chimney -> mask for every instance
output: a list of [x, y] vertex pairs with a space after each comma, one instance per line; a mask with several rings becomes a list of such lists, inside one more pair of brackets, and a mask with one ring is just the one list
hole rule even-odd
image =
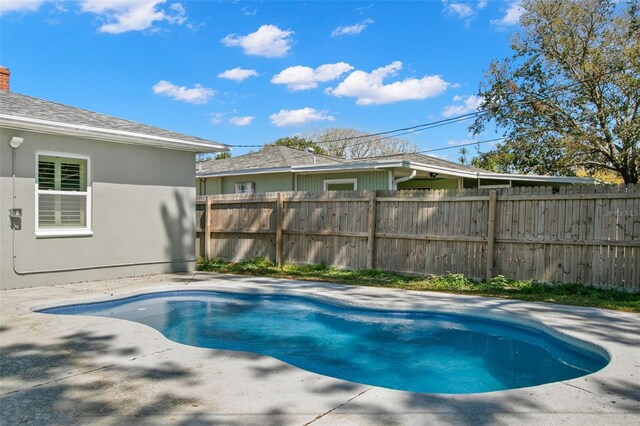
[[11, 74], [9, 69], [2, 66], [0, 66], [0, 90], [10, 91], [10, 75]]

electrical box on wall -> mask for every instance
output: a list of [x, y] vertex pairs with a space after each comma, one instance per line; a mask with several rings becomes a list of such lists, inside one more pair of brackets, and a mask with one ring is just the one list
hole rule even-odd
[[21, 230], [22, 210], [21, 208], [10, 208], [9, 211], [10, 223], [11, 229], [16, 230]]

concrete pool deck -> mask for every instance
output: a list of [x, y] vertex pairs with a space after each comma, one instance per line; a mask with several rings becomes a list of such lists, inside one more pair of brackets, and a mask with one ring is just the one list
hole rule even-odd
[[[595, 424], [636, 425], [640, 423], [640, 314], [459, 295], [337, 285], [311, 282], [202, 273], [186, 275], [166, 275], [0, 291], [0, 424], [188, 424], [242, 425], [247, 424], [380, 425], [445, 423], [469, 425], [486, 424]], [[506, 391], [461, 395], [412, 393], [352, 383], [308, 372], [263, 355], [197, 348], [171, 342], [153, 328], [129, 321], [94, 317], [50, 315], [31, 312], [31, 308], [116, 298], [133, 294], [174, 289], [210, 289], [227, 291], [301, 294], [348, 303], [357, 306], [479, 312], [490, 316], [541, 322], [562, 333], [597, 344], [611, 355], [611, 364], [595, 374], [563, 382]]]

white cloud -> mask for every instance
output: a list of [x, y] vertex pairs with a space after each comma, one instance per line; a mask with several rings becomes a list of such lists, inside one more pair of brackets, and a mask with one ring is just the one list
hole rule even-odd
[[217, 75], [219, 76], [217, 77], [236, 81], [242, 81], [248, 78], [253, 77], [259, 76], [258, 72], [254, 70], [248, 69], [244, 69], [238, 67], [225, 71]]
[[450, 2], [447, 0], [442, 0], [444, 10], [448, 13], [456, 16], [459, 18], [470, 18], [474, 16], [475, 12], [473, 8], [468, 4], [457, 2]]
[[301, 126], [312, 122], [321, 121], [335, 121], [334, 116], [328, 115], [328, 111], [319, 111], [313, 108], [306, 107], [301, 109], [293, 110], [281, 110], [277, 113], [272, 114], [269, 118], [274, 125], [279, 127], [292, 126]]
[[349, 63], [342, 62], [331, 64], [325, 64], [314, 69], [304, 66], [295, 66], [289, 67], [274, 76], [271, 80], [272, 83], [286, 85], [289, 90], [294, 91], [306, 90], [316, 88], [319, 82], [325, 82], [337, 79], [345, 73], [354, 69]]
[[221, 124], [226, 113], [222, 113], [218, 112], [219, 113], [213, 113], [209, 114], [210, 118], [210, 122], [213, 124]]
[[443, 109], [442, 115], [445, 117], [450, 117], [464, 114], [476, 111], [480, 106], [484, 100], [482, 98], [474, 95], [470, 95], [468, 96], [454, 96], [452, 100], [458, 104], [450, 105]]
[[237, 117], [232, 117], [229, 119], [229, 123], [240, 127], [249, 125], [253, 120], [256, 117], [250, 116], [246, 116], [240, 117], [242, 116], [235, 116]]
[[250, 55], [267, 57], [271, 58], [284, 57], [288, 52], [291, 47], [293, 31], [280, 29], [276, 26], [272, 25], [262, 25], [256, 32], [243, 36], [232, 34], [226, 36], [220, 41], [225, 45], [229, 47], [240, 46], [246, 54]]
[[162, 80], [152, 87], [154, 93], [157, 94], [170, 97], [176, 100], [194, 104], [205, 104], [214, 96], [215, 92], [214, 89], [206, 88], [199, 84], [195, 84], [193, 88], [187, 88], [184, 86], [177, 86], [168, 81]]
[[491, 20], [491, 24], [498, 26], [507, 26], [518, 25], [520, 18], [524, 12], [524, 10], [521, 5], [521, 0], [511, 1], [503, 17], [499, 19], [495, 20]]
[[335, 88], [329, 88], [324, 92], [337, 97], [347, 96], [357, 98], [357, 105], [384, 104], [410, 100], [421, 100], [439, 95], [446, 90], [449, 84], [437, 75], [423, 77], [419, 79], [411, 78], [383, 85], [383, 80], [390, 75], [395, 75], [402, 67], [402, 62], [396, 61], [386, 66], [376, 69], [369, 73], [358, 70], [353, 72]]
[[105, 22], [97, 29], [101, 32], [113, 34], [117, 34], [132, 31], [139, 31], [148, 29], [153, 27], [154, 23], [163, 21], [173, 24], [181, 25], [187, 20], [185, 10], [181, 3], [173, 3], [164, 9], [159, 6], [167, 2], [165, 0], [83, 0], [80, 4], [81, 11], [98, 15]]
[[2, 0], [0, 3], [0, 16], [6, 13], [15, 12], [25, 13], [37, 11], [45, 2], [44, 0]]
[[331, 34], [333, 37], [345, 35], [356, 35], [361, 33], [369, 25], [374, 23], [373, 19], [368, 18], [359, 23], [349, 26], [340, 26], [334, 29]]
[[488, 0], [479, 0], [475, 3], [468, 0], [459, 1], [441, 0], [443, 8], [443, 12], [456, 17], [464, 21], [467, 26], [476, 16], [479, 11], [485, 9], [488, 4]]
[[252, 16], [257, 14], [257, 9], [253, 9], [245, 6], [241, 10], [244, 16]]

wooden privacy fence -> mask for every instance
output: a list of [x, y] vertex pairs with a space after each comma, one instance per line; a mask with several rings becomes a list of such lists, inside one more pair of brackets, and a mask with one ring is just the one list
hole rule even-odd
[[513, 279], [586, 284], [640, 292], [640, 189], [633, 186], [601, 186], [563, 186], [557, 194], [549, 187], [420, 191], [342, 191], [318, 193], [288, 192], [198, 197], [196, 212], [198, 256], [238, 261], [264, 256], [279, 263], [324, 264], [350, 269], [372, 268], [410, 274], [433, 274], [460, 273], [475, 279], [488, 279], [499, 274]]

